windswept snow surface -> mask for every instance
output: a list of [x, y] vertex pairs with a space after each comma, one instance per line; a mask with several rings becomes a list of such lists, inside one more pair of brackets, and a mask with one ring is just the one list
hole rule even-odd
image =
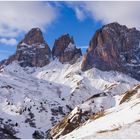
[[85, 124], [78, 129], [75, 130], [62, 138], [75, 138], [84, 139], [82, 138], [88, 139], [93, 138], [102, 138], [106, 139], [111, 138], [125, 138], [129, 139], [140, 138], [139, 130], [140, 128], [140, 88], [135, 94], [132, 98], [129, 99], [129, 101], [123, 103], [107, 110], [98, 118], [94, 120], [92, 119], [88, 120]]
[[[18, 62], [14, 62], [9, 65], [4, 67], [0, 72], [0, 118], [4, 118], [3, 122], [5, 123], [9, 120], [16, 126], [12, 127], [17, 131], [15, 135], [19, 138], [32, 138], [32, 133], [36, 130], [43, 132], [47, 131], [49, 129], [59, 121], [75, 107], [84, 102], [86, 103], [81, 105], [85, 108], [86, 104], [89, 106], [85, 101], [92, 96], [103, 92], [107, 93], [107, 97], [101, 97], [101, 100], [97, 100], [99, 106], [104, 106], [104, 109], [107, 109], [111, 107], [116, 106], [118, 97], [120, 93], [127, 91], [139, 82], [128, 76], [117, 72], [104, 72], [94, 68], [85, 72], [80, 71], [81, 59], [76, 63], [72, 65], [68, 64], [62, 64], [55, 60], [48, 65], [44, 67], [40, 68], [28, 68], [30, 67], [23, 68], [19, 66]], [[112, 99], [112, 104], [108, 103]], [[99, 109], [97, 106], [97, 112]], [[113, 99], [115, 95], [115, 100]], [[18, 125], [15, 124], [18, 123]]]

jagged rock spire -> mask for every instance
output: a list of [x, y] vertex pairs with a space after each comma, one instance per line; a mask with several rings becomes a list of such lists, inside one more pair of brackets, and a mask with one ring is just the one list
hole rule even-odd
[[55, 40], [54, 45], [52, 50], [52, 54], [54, 58], [55, 58], [55, 57], [59, 59], [59, 61], [63, 63], [66, 62], [74, 63], [82, 54], [81, 51], [81, 49], [77, 49], [75, 43], [74, 45], [74, 41], [73, 36], [72, 38], [69, 34], [65, 34], [63, 35], [57, 39]]

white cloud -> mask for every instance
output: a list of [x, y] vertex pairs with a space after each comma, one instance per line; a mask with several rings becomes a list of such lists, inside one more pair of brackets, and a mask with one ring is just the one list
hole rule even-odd
[[16, 31], [14, 28], [10, 27], [11, 28], [5, 27], [3, 27], [0, 23], [0, 37], [15, 37], [22, 31], [24, 30], [20, 29], [16, 29]]
[[75, 9], [76, 17], [81, 21], [85, 19], [85, 15], [83, 11], [79, 8], [76, 7]]
[[75, 13], [75, 17], [76, 16], [78, 20], [83, 21], [85, 18], [85, 11], [83, 10], [86, 10], [82, 7], [82, 5], [83, 7], [82, 2], [74, 1], [66, 1], [65, 3], [68, 7], [73, 9]]
[[50, 24], [56, 19], [58, 12], [55, 6], [50, 5], [50, 3], [48, 2], [26, 2], [2, 2], [1, 0], [0, 5], [0, 36], [5, 37], [16, 37], [20, 32], [29, 30], [34, 27], [39, 27], [43, 29], [49, 25]]
[[12, 46], [17, 45], [17, 40], [13, 38], [9, 39], [3, 38], [0, 39], [0, 44], [3, 44]]
[[[82, 4], [82, 9], [80, 10], [83, 10], [86, 17], [90, 15], [93, 19], [97, 21], [101, 21], [104, 24], [114, 22], [118, 22], [118, 23], [127, 25], [129, 27], [136, 27], [140, 29], [140, 2], [138, 1], [105, 1], [95, 1], [91, 2], [83, 2], [76, 4], [78, 3], [72, 2], [75, 3], [77, 7], [81, 7]], [[75, 5], [73, 9], [75, 10]]]

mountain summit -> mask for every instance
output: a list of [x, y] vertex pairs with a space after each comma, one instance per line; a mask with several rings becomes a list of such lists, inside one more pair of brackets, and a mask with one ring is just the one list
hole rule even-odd
[[[140, 70], [139, 72], [140, 66], [140, 32], [134, 28], [128, 28], [124, 25], [121, 25], [115, 22], [106, 25], [99, 29], [92, 38], [89, 44], [89, 48], [88, 48], [86, 53], [83, 58], [81, 66], [81, 71], [85, 71], [94, 67], [104, 71], [108, 71], [112, 70], [122, 72], [129, 75], [138, 80], [140, 80]], [[73, 37], [68, 34], [65, 34], [55, 40], [53, 47], [51, 51], [43, 36], [42, 31], [38, 28], [33, 28], [27, 33], [22, 41], [17, 45], [17, 49], [15, 54], [10, 57], [7, 60], [0, 62], [0, 67], [4, 64], [7, 65], [16, 60], [17, 60], [22, 67], [27, 67], [25, 66], [34, 67], [42, 67], [50, 63], [51, 58], [56, 59], [56, 58], [62, 63], [67, 63], [74, 64], [78, 58], [82, 55], [81, 49], [76, 48]]]
[[5, 63], [7, 65], [16, 60], [20, 62], [18, 63], [23, 67], [29, 66], [30, 67], [41, 67], [47, 65], [50, 61], [51, 55], [51, 51], [48, 45], [45, 41], [43, 37], [43, 35], [40, 29], [38, 28], [33, 28], [26, 34], [24, 39], [17, 45], [17, 48], [16, 53], [7, 59]]
[[52, 50], [52, 54], [54, 58], [55, 58], [55, 57], [59, 59], [59, 61], [63, 63], [66, 62], [74, 63], [82, 54], [81, 49], [77, 49], [75, 44], [74, 41], [73, 36], [72, 38], [69, 34], [65, 34], [63, 35], [57, 39], [55, 40], [53, 49]]
[[20, 66], [24, 67], [28, 66], [29, 67], [42, 67], [50, 63], [50, 59], [53, 57], [54, 58], [58, 58], [58, 60], [62, 63], [63, 63], [67, 62], [71, 64], [75, 63], [78, 58], [82, 55], [81, 49], [77, 49], [75, 44], [73, 38], [68, 34], [63, 35], [56, 40], [55, 39], [53, 50], [52, 48], [52, 53], [48, 45], [45, 40], [41, 31], [39, 28], [33, 28], [27, 33], [22, 41], [17, 45], [17, 49], [15, 54], [9, 57], [8, 59], [1, 62], [0, 61], [0, 66], [4, 65], [3, 64], [7, 65], [13, 62], [14, 61], [18, 61], [20, 65]]
[[23, 42], [29, 45], [38, 44], [45, 44], [46, 43], [43, 37], [42, 30], [41, 32], [40, 28], [32, 28], [25, 36], [25, 38], [20, 42], [23, 43]]
[[88, 50], [83, 59], [82, 65], [81, 68], [84, 72], [85, 71], [93, 67], [95, 67], [104, 71], [115, 70], [128, 74], [133, 77], [139, 80], [140, 80], [140, 53], [140, 32], [134, 28], [129, 29], [125, 26], [119, 24], [115, 22], [116, 23], [111, 23], [102, 27], [102, 28], [98, 30], [92, 38], [90, 42]]

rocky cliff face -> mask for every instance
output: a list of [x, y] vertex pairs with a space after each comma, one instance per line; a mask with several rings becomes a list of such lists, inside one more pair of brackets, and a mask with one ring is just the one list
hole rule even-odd
[[16, 53], [9, 58], [5, 63], [6, 65], [10, 63], [15, 60], [19, 61], [20, 65], [24, 67], [28, 66], [31, 67], [40, 67], [44, 66], [50, 62], [51, 55], [51, 51], [48, 45], [45, 41], [43, 37], [43, 35], [40, 29], [38, 28], [33, 28], [26, 34], [24, 39], [18, 44], [17, 48]]
[[77, 49], [74, 43], [74, 41], [72, 37], [71, 38], [69, 34], [64, 34], [66, 35], [63, 35], [59, 38], [56, 40], [55, 39], [54, 46], [52, 52], [53, 58], [58, 58], [60, 62], [65, 63], [63, 62], [68, 62], [73, 63], [82, 55], [81, 50], [82, 49]]
[[68, 62], [71, 64], [75, 63], [78, 58], [82, 55], [81, 50], [82, 49], [77, 49], [74, 43], [74, 42], [73, 38], [69, 36], [69, 34], [64, 35], [59, 38], [56, 40], [55, 41], [52, 53], [48, 45], [44, 39], [41, 30], [38, 28], [33, 28], [26, 34], [24, 39], [17, 45], [17, 49], [15, 54], [11, 56], [6, 60], [0, 62], [0, 66], [3, 66], [3, 64], [7, 65], [11, 63], [16, 60], [20, 62], [18, 63], [23, 67], [29, 66], [30, 67], [42, 67], [48, 64], [49, 64], [51, 58], [58, 58], [60, 62], [65, 63], [63, 62]]
[[88, 50], [83, 59], [82, 65], [81, 67], [83, 71], [87, 70], [93, 67], [95, 67], [105, 71], [114, 70], [115, 70], [126, 73], [135, 78], [139, 80], [140, 80], [140, 32], [134, 28], [129, 29], [125, 26], [120, 25], [117, 23], [112, 23], [102, 27], [101, 29], [97, 30], [97, 31], [91, 40], [89, 46]]

